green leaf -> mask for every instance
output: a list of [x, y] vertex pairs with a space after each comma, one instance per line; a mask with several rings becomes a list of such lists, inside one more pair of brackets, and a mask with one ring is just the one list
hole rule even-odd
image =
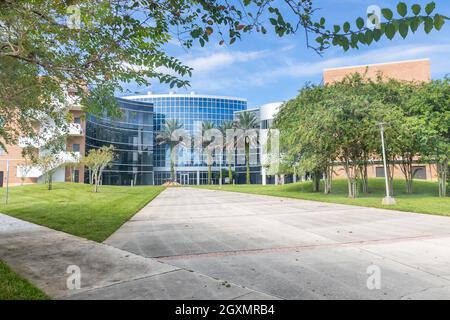
[[334, 32], [337, 33], [340, 31], [341, 27], [338, 25], [334, 25]]
[[345, 33], [348, 33], [350, 30], [350, 24], [349, 22], [345, 22], [343, 25], [343, 29]]
[[348, 51], [349, 47], [349, 41], [347, 37], [343, 37], [342, 40], [341, 44], [342, 44], [343, 49], [346, 51]]
[[395, 36], [396, 30], [395, 26], [391, 23], [389, 24], [387, 24], [385, 28], [385, 33], [388, 39], [390, 40]]
[[416, 16], [419, 15], [419, 14], [421, 10], [421, 6], [418, 4], [414, 4], [413, 6], [412, 4], [412, 8], [411, 6], [413, 12]]
[[243, 2], [245, 6], [248, 6], [250, 4], [251, 0], [244, 0]]
[[320, 20], [320, 24], [323, 25], [324, 25], [326, 21], [324, 17], [321, 17]]
[[429, 15], [434, 11], [435, 7], [435, 2], [431, 2], [427, 4], [425, 8], [425, 13], [426, 11], [427, 15]]
[[361, 32], [358, 34], [358, 41], [364, 44], [366, 44], [365, 38], [365, 34]]
[[410, 26], [413, 33], [417, 30], [421, 22], [421, 19], [418, 17], [416, 17], [412, 19], [410, 23]]
[[434, 18], [434, 25], [435, 29], [439, 31], [441, 29], [445, 22], [444, 17], [442, 15], [436, 14]]
[[399, 2], [397, 6], [397, 12], [398, 12], [400, 16], [405, 17], [407, 13], [407, 5], [403, 2]]
[[409, 27], [408, 23], [407, 23], [403, 21], [402, 21], [399, 26], [399, 32], [401, 36], [405, 39], [408, 33]]
[[231, 38], [230, 41], [230, 45], [234, 43], [236, 40], [236, 38]]
[[383, 17], [387, 19], [387, 20], [391, 20], [393, 16], [393, 12], [389, 9], [388, 8], [384, 8], [381, 10], [382, 12]]
[[359, 40], [359, 38], [357, 34], [353, 33], [351, 35], [351, 40], [352, 46], [354, 45], [358, 45], [357, 44]]
[[277, 20], [273, 18], [270, 18], [270, 21], [272, 25], [277, 25]]
[[374, 38], [374, 35], [372, 30], [367, 30], [365, 34], [365, 41], [367, 45], [370, 45], [372, 42]]
[[375, 41], [379, 41], [382, 35], [382, 33], [381, 29], [374, 29], [373, 32], [373, 37]]
[[339, 38], [335, 36], [334, 38], [333, 36], [332, 42], [333, 46], [337, 46], [339, 42], [338, 39]]
[[360, 17], [358, 17], [356, 21], [356, 26], [357, 24], [358, 29], [362, 29], [364, 26], [364, 19], [363, 19]]
[[427, 34], [430, 33], [433, 28], [434, 24], [434, 22], [432, 18], [428, 17], [427, 17], [424, 22], [425, 22], [424, 25], [424, 30]]

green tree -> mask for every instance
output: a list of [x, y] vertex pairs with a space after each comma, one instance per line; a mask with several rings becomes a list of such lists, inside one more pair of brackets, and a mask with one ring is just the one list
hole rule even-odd
[[171, 181], [176, 181], [175, 172], [175, 161], [173, 153], [173, 148], [181, 142], [176, 139], [175, 135], [177, 130], [181, 129], [184, 126], [176, 119], [170, 119], [165, 123], [163, 128], [161, 132], [156, 136], [156, 142], [160, 145], [164, 144], [169, 146], [170, 167], [171, 173]]
[[94, 185], [94, 191], [95, 193], [99, 192], [99, 186], [102, 185], [102, 180], [103, 172], [111, 163], [115, 158], [115, 153], [114, 148], [111, 144], [110, 146], [103, 146], [98, 149], [91, 149], [86, 157], [82, 158], [80, 162], [89, 169], [92, 176], [92, 181]]
[[250, 138], [246, 132], [248, 130], [254, 129], [258, 127], [258, 122], [255, 114], [248, 111], [239, 113], [235, 122], [235, 128], [243, 130], [244, 135], [242, 138], [246, 140], [244, 140], [246, 171], [246, 184], [250, 184], [250, 142], [251, 144]]
[[382, 83], [378, 81], [373, 81], [360, 74], [353, 74], [339, 82], [324, 86], [305, 86], [296, 98], [285, 104], [275, 120], [275, 124], [281, 131], [282, 144], [287, 151], [287, 156], [292, 159], [299, 158], [299, 169], [311, 173], [313, 180], [313, 190], [318, 191], [320, 178], [324, 176], [325, 184], [324, 193], [330, 193], [332, 180], [334, 163], [338, 160], [345, 170], [348, 181], [348, 191], [349, 197], [356, 197], [359, 183], [363, 193], [368, 193], [368, 182], [367, 167], [373, 157], [380, 157], [378, 150], [380, 145], [379, 130], [379, 123], [388, 121], [391, 117], [401, 115], [396, 106], [384, 98]]
[[66, 136], [57, 132], [53, 132], [53, 136], [48, 136], [46, 140], [36, 139], [29, 141], [28, 146], [24, 148], [22, 154], [26, 157], [30, 157], [31, 163], [39, 168], [44, 177], [44, 183], [48, 185], [48, 190], [52, 190], [54, 173], [68, 161], [67, 156], [75, 157], [72, 153], [67, 152], [66, 154], [63, 153], [65, 149]]
[[52, 190], [53, 176], [56, 171], [62, 164], [61, 160], [54, 154], [48, 154], [41, 157], [39, 157], [36, 163], [37, 166], [41, 171], [44, 176], [44, 183], [48, 185], [48, 190]]
[[406, 112], [412, 117], [416, 118], [416, 128], [421, 131], [421, 154], [423, 159], [435, 164], [438, 174], [439, 196], [444, 197], [447, 195], [448, 176], [449, 169], [450, 147], [450, 78], [447, 77], [441, 80], [436, 80], [416, 86], [416, 90], [411, 95], [405, 107], [407, 108]]
[[[375, 100], [380, 102], [377, 109], [372, 111], [376, 113], [374, 117], [378, 123], [378, 127], [383, 122], [387, 169], [386, 176], [387, 174], [390, 195], [394, 195], [393, 182], [394, 172], [403, 144], [400, 138], [404, 136], [400, 133], [405, 115], [403, 109], [403, 105], [405, 101], [403, 86], [405, 84], [394, 79], [382, 80], [382, 74], [379, 74], [376, 80], [370, 82], [372, 95]], [[381, 162], [382, 156], [381, 138], [379, 135], [374, 142], [373, 152], [377, 159]]]
[[322, 176], [325, 178], [325, 184], [324, 193], [331, 193], [331, 186], [333, 167], [333, 163], [337, 156], [337, 148], [334, 133], [335, 124], [336, 120], [335, 115], [325, 103], [331, 101], [327, 99], [326, 95], [331, 93], [327, 87], [308, 85], [301, 89], [299, 95], [285, 104], [275, 119], [275, 127], [280, 130], [281, 142], [281, 146], [283, 150], [284, 158], [293, 163], [298, 162], [298, 167], [301, 172], [310, 172], [313, 179], [313, 191], [319, 191], [319, 183]]
[[[203, 46], [212, 39], [220, 44], [233, 44], [245, 34], [275, 32], [279, 37], [305, 31], [307, 46], [320, 53], [335, 45], [345, 50], [356, 49], [362, 45], [369, 45], [383, 38], [392, 39], [398, 32], [403, 38], [414, 32], [422, 25], [427, 34], [433, 29], [440, 30], [448, 18], [436, 12], [434, 1], [423, 7], [416, 4], [409, 6], [400, 1], [396, 7], [396, 15], [388, 8], [382, 9], [383, 19], [378, 28], [370, 29], [365, 26], [365, 17], [356, 18], [356, 28], [349, 21], [334, 25], [327, 24], [326, 17], [317, 16], [317, 5], [312, 1], [243, 0], [235, 3], [225, 0], [206, 1], [180, 0], [83, 0], [64, 1], [44, 0], [29, 1], [23, 0], [2, 0], [0, 10], [0, 119], [5, 127], [0, 129], [1, 144], [16, 142], [18, 136], [33, 134], [31, 120], [41, 113], [50, 116], [57, 122], [65, 121], [58, 107], [64, 102], [68, 91], [75, 91], [85, 112], [100, 113], [106, 111], [112, 115], [117, 113], [117, 103], [113, 97], [114, 93], [122, 89], [121, 83], [133, 81], [140, 85], [147, 86], [154, 80], [174, 86], [186, 86], [190, 83], [184, 77], [192, 75], [192, 69], [166, 53], [166, 44], [176, 39], [187, 49], [197, 43]], [[8, 121], [12, 116], [14, 121]]]

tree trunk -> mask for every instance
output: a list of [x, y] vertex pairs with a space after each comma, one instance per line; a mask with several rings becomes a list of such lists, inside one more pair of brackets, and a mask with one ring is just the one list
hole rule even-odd
[[359, 171], [360, 169], [361, 183], [361, 189], [362, 193], [367, 194], [369, 193], [368, 182], [368, 176], [367, 163], [364, 159], [364, 163], [360, 166]]
[[320, 188], [320, 172], [315, 171], [315, 172], [312, 173], [313, 188], [313, 192], [319, 192]]
[[446, 197], [447, 195], [447, 185], [448, 165], [448, 161], [443, 162], [445, 163], [437, 163], [438, 179], [439, 193], [439, 197]]
[[393, 180], [395, 168], [395, 159], [388, 163], [387, 166], [387, 170], [388, 170], [387, 174], [389, 189], [390, 196], [393, 196], [394, 194]]
[[92, 185], [93, 183], [93, 175], [92, 170], [91, 168], [87, 169], [89, 170], [89, 184]]
[[330, 194], [331, 192], [332, 182], [333, 166], [331, 165], [327, 165], [324, 180], [324, 194]]
[[412, 157], [405, 157], [407, 158], [402, 158], [402, 160], [400, 166], [401, 170], [404, 175], [406, 184], [406, 191], [407, 195], [412, 193], [413, 181], [412, 161]]
[[94, 172], [93, 170], [93, 176], [94, 192], [97, 193], [98, 191], [98, 173], [97, 168]]
[[48, 174], [48, 190], [52, 190], [52, 174], [50, 174], [52, 173]]
[[345, 171], [346, 171], [348, 186], [348, 197], [351, 198], [356, 198], [357, 194], [357, 169], [353, 163], [349, 160], [345, 160], [344, 165]]
[[229, 184], [233, 183], [232, 182], [233, 176], [232, 171], [232, 167], [230, 162], [228, 165], [228, 172]]
[[170, 165], [171, 177], [171, 181], [176, 182], [175, 172], [174, 165], [175, 167], [173, 156], [172, 158], [172, 153], [173, 149], [171, 145], [170, 145], [169, 149], [170, 153]]

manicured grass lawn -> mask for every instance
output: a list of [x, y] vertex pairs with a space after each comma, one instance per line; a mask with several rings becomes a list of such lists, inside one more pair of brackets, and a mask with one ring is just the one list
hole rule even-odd
[[0, 260], [0, 300], [45, 300], [49, 299], [49, 297], [26, 280], [15, 273], [5, 264]]
[[45, 185], [40, 184], [10, 187], [9, 205], [4, 205], [4, 198], [5, 188], [0, 189], [1, 200], [0, 212], [41, 225], [99, 242], [103, 241], [131, 217], [161, 192], [165, 188], [158, 186], [139, 186], [133, 187], [111, 186], [101, 186], [101, 193], [94, 193], [90, 185], [71, 183], [54, 183], [54, 190], [48, 191]]
[[[438, 187], [436, 182], [415, 180], [413, 184], [413, 194], [409, 195], [405, 193], [405, 184], [403, 180], [398, 180], [394, 181], [394, 194], [397, 204], [393, 206], [382, 206], [381, 201], [385, 194], [384, 179], [380, 178], [370, 179], [369, 185], [370, 193], [367, 195], [360, 194], [358, 198], [354, 199], [347, 198], [347, 184], [346, 180], [334, 180], [332, 187], [332, 194], [328, 195], [312, 192], [312, 182], [301, 182], [293, 184], [279, 185], [223, 185], [220, 190], [257, 194], [294, 198], [309, 200], [328, 202], [396, 210], [439, 215], [446, 215], [450, 216], [450, 197], [442, 198], [438, 198]], [[219, 189], [219, 186], [199, 186], [202, 188]]]

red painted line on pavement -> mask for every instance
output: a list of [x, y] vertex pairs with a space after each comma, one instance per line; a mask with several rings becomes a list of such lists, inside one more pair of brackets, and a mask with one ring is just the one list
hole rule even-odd
[[448, 235], [442, 235], [438, 236], [430, 235], [423, 235], [425, 236], [406, 237], [389, 239], [371, 240], [356, 241], [352, 242], [323, 244], [315, 245], [304, 245], [284, 247], [253, 249], [249, 249], [230, 251], [213, 252], [183, 255], [163, 256], [155, 257], [153, 258], [164, 260], [185, 260], [198, 258], [222, 257], [227, 256], [248, 255], [266, 253], [270, 253], [305, 250], [326, 249], [332, 248], [353, 247], [375, 244], [386, 244], [406, 241], [411, 240], [418, 240], [448, 237]]

